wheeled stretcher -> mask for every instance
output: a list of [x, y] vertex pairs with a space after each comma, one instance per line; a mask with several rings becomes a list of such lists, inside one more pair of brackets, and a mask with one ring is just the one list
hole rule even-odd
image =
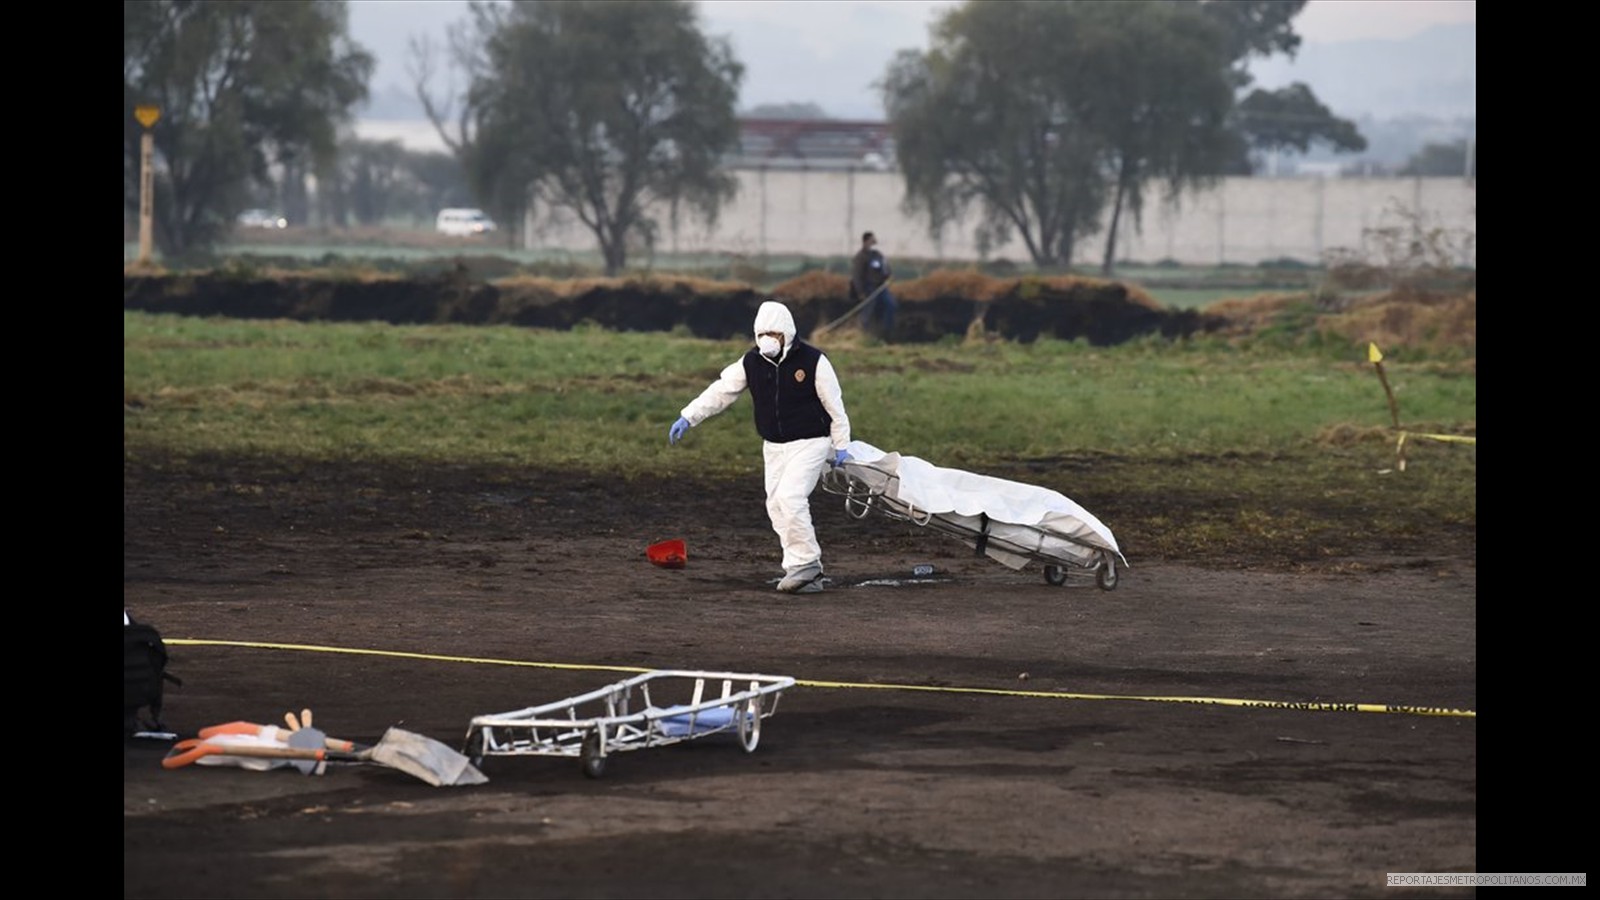
[[781, 693], [795, 684], [794, 677], [688, 670], [653, 670], [577, 696], [509, 712], [476, 716], [470, 721], [463, 752], [480, 769], [488, 757], [519, 756], [569, 757], [579, 759], [585, 776], [599, 779], [611, 754], [673, 744], [717, 734], [735, 734], [746, 752], [754, 752], [759, 742], [762, 720], [775, 714]]
[[894, 520], [905, 521], [956, 537], [981, 554], [1019, 571], [1031, 563], [1041, 563], [1047, 584], [1065, 586], [1070, 576], [1091, 577], [1103, 591], [1116, 588], [1119, 565], [1128, 566], [1111, 531], [1093, 515], [1059, 492], [1018, 482], [933, 465], [917, 457], [883, 451], [861, 440], [849, 444], [850, 460], [824, 473], [821, 485], [826, 492], [842, 496], [848, 513], [859, 520], [874, 511]]

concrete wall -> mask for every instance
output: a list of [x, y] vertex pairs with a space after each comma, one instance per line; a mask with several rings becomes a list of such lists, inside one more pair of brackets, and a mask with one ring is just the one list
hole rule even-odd
[[[1225, 178], [1216, 189], [1186, 194], [1174, 205], [1155, 197], [1148, 200], [1140, 230], [1124, 220], [1117, 243], [1119, 260], [1147, 263], [1170, 260], [1189, 265], [1252, 264], [1285, 258], [1318, 265], [1331, 250], [1362, 251], [1378, 228], [1441, 230], [1461, 265], [1476, 267], [1476, 184], [1460, 178], [1254, 178]], [[649, 210], [661, 227], [657, 250], [670, 253], [836, 256], [855, 252], [861, 231], [873, 230], [888, 257], [960, 260], [1005, 259], [1025, 264], [1031, 257], [1018, 237], [983, 254], [975, 241], [976, 214], [947, 228], [940, 241], [929, 236], [925, 219], [902, 212], [903, 181], [897, 172], [802, 170], [738, 170], [740, 191], [712, 225], [684, 214], [674, 224], [670, 208], [656, 205]], [[564, 210], [539, 210], [529, 218], [525, 249], [595, 250], [593, 235]], [[1074, 264], [1097, 265], [1104, 253], [1104, 234], [1080, 241]]]

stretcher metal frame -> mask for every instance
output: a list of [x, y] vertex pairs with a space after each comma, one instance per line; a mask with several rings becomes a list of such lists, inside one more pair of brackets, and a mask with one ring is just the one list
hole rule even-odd
[[[887, 518], [927, 528], [956, 538], [974, 547], [976, 556], [989, 556], [992, 548], [1042, 565], [1045, 583], [1064, 588], [1071, 578], [1092, 578], [1100, 590], [1113, 591], [1118, 584], [1118, 552], [1054, 530], [1031, 525], [993, 522], [984, 512], [974, 516], [918, 510], [898, 497], [897, 485], [899, 476], [866, 462], [850, 460], [825, 472], [820, 483], [825, 491], [843, 497], [846, 513], [859, 520], [875, 511]], [[1051, 549], [1050, 543], [1065, 544], [1082, 553], [1070, 554]], [[998, 524], [1005, 533], [995, 532]]]
[[744, 673], [688, 670], [654, 670], [563, 700], [507, 712], [476, 716], [470, 721], [462, 752], [480, 769], [488, 757], [539, 756], [577, 758], [586, 777], [600, 778], [611, 754], [670, 745], [718, 734], [734, 734], [746, 752], [753, 752], [759, 744], [762, 720], [775, 714], [782, 692], [797, 683], [791, 677]]

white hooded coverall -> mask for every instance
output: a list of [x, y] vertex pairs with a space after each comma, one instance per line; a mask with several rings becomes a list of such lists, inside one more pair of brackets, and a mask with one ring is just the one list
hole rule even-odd
[[[826, 355], [821, 354], [811, 379], [824, 410], [831, 419], [829, 436], [779, 442], [763, 440], [766, 506], [771, 524], [781, 543], [786, 580], [804, 581], [823, 574], [820, 546], [816, 538], [808, 501], [836, 450], [843, 450], [851, 441], [850, 425], [837, 375]], [[680, 415], [693, 427], [730, 407], [749, 386], [742, 357], [726, 367], [700, 395], [681, 410]], [[776, 359], [761, 358], [765, 363], [776, 367], [794, 347], [796, 330], [792, 314], [782, 303], [770, 300], [763, 303], [756, 314], [753, 331], [757, 335], [772, 332], [783, 334], [783, 346]]]

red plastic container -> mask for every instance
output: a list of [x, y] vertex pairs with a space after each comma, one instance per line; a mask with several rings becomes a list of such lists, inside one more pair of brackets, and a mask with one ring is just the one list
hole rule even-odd
[[685, 542], [679, 538], [655, 543], [646, 548], [647, 556], [651, 563], [664, 568], [679, 569], [685, 568], [687, 563], [687, 551]]

